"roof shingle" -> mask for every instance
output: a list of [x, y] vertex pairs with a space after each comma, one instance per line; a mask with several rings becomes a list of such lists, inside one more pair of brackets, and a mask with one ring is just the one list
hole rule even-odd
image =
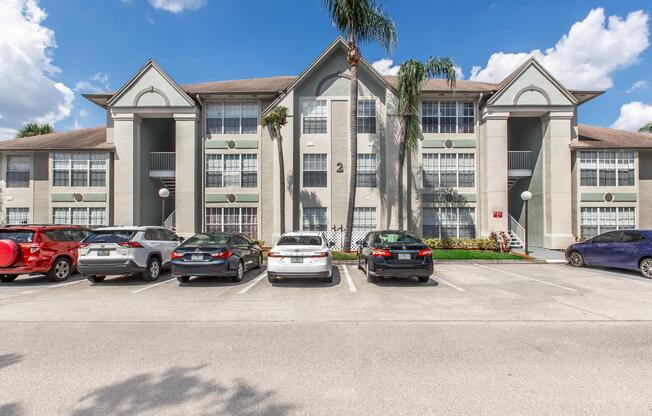
[[35, 136], [13, 139], [4, 141], [0, 141], [0, 150], [100, 150], [109, 150], [115, 147], [106, 142], [106, 127], [96, 127], [94, 128], [87, 128], [69, 131], [58, 132]]
[[624, 148], [629, 149], [648, 148], [652, 148], [652, 134], [648, 133], [642, 133], [626, 131], [596, 126], [579, 124], [578, 127], [579, 140], [572, 143], [571, 147], [575, 149], [590, 148]]

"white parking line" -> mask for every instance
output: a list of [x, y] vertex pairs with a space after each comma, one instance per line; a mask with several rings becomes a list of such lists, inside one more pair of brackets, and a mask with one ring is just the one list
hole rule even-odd
[[72, 281], [64, 283], [48, 286], [48, 289], [52, 289], [64, 286], [69, 286], [80, 283], [84, 281], [86, 281], [86, 279], [79, 279], [81, 280]]
[[347, 266], [346, 265], [342, 265], [341, 267], [344, 271], [345, 278], [349, 287], [350, 292], [355, 293], [357, 293], [357, 289], [351, 277]]
[[174, 278], [170, 278], [170, 279], [159, 282], [154, 284], [148, 285], [139, 289], [131, 291], [132, 294], [138, 293], [152, 288], [158, 286], [168, 283], [171, 281], [175, 281], [178, 279]]
[[520, 278], [537, 282], [543, 284], [556, 287], [562, 289], [573, 292], [578, 292], [578, 290], [573, 288], [534, 278], [522, 275], [508, 271], [502, 270], [487, 266], [479, 264], [474, 264], [474, 266], [494, 271], [499, 273], [511, 275]]
[[433, 277], [438, 281], [461, 292], [465, 292], [466, 290], [454, 284], [447, 281], [440, 277], [434, 275], [431, 277]]
[[244, 294], [246, 293], [258, 283], [262, 280], [267, 276], [267, 272], [263, 272], [255, 278], [246, 286], [237, 293], [240, 294]]

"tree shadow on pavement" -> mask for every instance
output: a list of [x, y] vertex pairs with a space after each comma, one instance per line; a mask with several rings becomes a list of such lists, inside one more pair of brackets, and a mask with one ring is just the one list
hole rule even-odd
[[4, 355], [0, 355], [0, 369], [4, 368], [22, 361], [23, 357], [23, 355], [17, 354], [2, 354]]
[[288, 415], [296, 406], [278, 401], [273, 390], [264, 391], [241, 379], [236, 379], [228, 386], [204, 378], [196, 373], [208, 367], [204, 365], [192, 367], [173, 367], [161, 374], [147, 373], [139, 374], [117, 383], [100, 388], [80, 399], [71, 415], [76, 416], [91, 416], [96, 415], [113, 416], [132, 416], [144, 414], [191, 414], [195, 415], [282, 416]]
[[10, 403], [8, 404], [0, 405], [0, 416], [20, 416], [24, 414], [23, 410], [21, 405], [17, 403]]

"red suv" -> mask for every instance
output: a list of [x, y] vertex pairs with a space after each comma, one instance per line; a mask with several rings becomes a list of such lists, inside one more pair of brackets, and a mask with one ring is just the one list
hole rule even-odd
[[0, 281], [7, 283], [15, 280], [18, 275], [25, 274], [45, 274], [49, 280], [57, 282], [66, 280], [74, 271], [77, 265], [78, 249], [81, 240], [89, 234], [90, 230], [86, 228], [75, 226], [35, 225], [25, 225], [23, 226], [9, 226], [0, 228]]

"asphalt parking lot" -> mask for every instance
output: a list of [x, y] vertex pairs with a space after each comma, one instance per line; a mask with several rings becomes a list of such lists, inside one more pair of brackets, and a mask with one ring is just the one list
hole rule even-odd
[[610, 414], [651, 414], [652, 394], [648, 388], [652, 365], [652, 282], [632, 273], [602, 269], [573, 269], [566, 265], [534, 264], [464, 264], [436, 264], [434, 275], [426, 285], [411, 279], [368, 283], [354, 264], [337, 266], [332, 285], [303, 279], [270, 284], [263, 269], [248, 272], [240, 284], [217, 278], [197, 278], [181, 286], [167, 272], [154, 284], [127, 277], [114, 277], [94, 285], [77, 275], [67, 282], [54, 284], [41, 277], [26, 277], [0, 286], [0, 415], [218, 415], [255, 415]]

